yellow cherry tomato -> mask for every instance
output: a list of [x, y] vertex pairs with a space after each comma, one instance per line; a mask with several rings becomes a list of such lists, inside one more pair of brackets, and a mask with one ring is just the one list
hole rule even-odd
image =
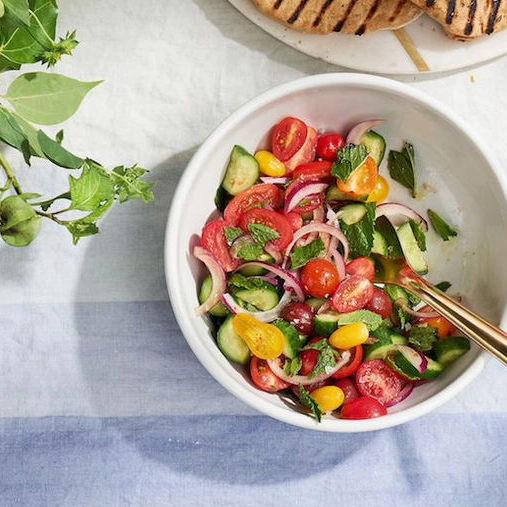
[[254, 156], [257, 161], [259, 165], [259, 169], [261, 173], [267, 176], [276, 177], [281, 177], [285, 175], [286, 169], [285, 164], [278, 159], [274, 154], [270, 152], [265, 150], [257, 151]]
[[349, 175], [345, 182], [338, 178], [337, 181], [337, 186], [339, 190], [351, 196], [356, 198], [368, 195], [374, 190], [378, 176], [378, 171], [377, 166], [372, 157], [368, 156], [362, 164]]
[[246, 343], [252, 353], [260, 359], [273, 359], [278, 357], [283, 351], [285, 344], [285, 337], [281, 330], [274, 325], [265, 323], [246, 313], [237, 313], [232, 320], [232, 325], [234, 330]]
[[340, 349], [349, 349], [364, 343], [368, 339], [369, 333], [367, 326], [362, 322], [354, 322], [340, 327], [331, 334], [329, 338], [329, 343], [334, 347]]
[[328, 386], [324, 386], [316, 389], [311, 392], [310, 395], [315, 401], [322, 412], [330, 412], [335, 410], [341, 406], [344, 400], [344, 392], [337, 386], [330, 385]]
[[389, 185], [386, 179], [382, 175], [378, 175], [375, 187], [372, 192], [368, 195], [367, 202], [375, 202], [380, 203], [386, 200], [389, 190]]

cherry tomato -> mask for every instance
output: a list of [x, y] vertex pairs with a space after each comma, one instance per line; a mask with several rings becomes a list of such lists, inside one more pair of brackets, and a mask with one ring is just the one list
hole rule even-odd
[[364, 396], [368, 396], [375, 399], [384, 406], [388, 405], [398, 397], [403, 388], [405, 383], [398, 374], [383, 361], [378, 359], [371, 359], [363, 362], [358, 369], [355, 376], [356, 383], [360, 393]]
[[[439, 338], [444, 338], [448, 336], [453, 335], [456, 331], [456, 327], [450, 322], [442, 316], [438, 316], [436, 317], [425, 317], [419, 318], [413, 323], [416, 325], [426, 324], [433, 327], [437, 330]], [[427, 312], [433, 311], [431, 307], [426, 305], [418, 311]]]
[[332, 162], [336, 161], [337, 157], [336, 151], [344, 146], [345, 146], [345, 139], [339, 134], [334, 132], [330, 132], [319, 136], [317, 143], [317, 155], [318, 157]]
[[327, 297], [335, 291], [339, 284], [339, 275], [336, 266], [330, 261], [326, 259], [317, 258], [311, 260], [303, 266], [300, 277], [303, 287], [307, 294], [313, 297]]
[[265, 150], [261, 150], [256, 152], [254, 156], [257, 161], [259, 165], [259, 169], [261, 173], [267, 176], [274, 177], [281, 177], [285, 175], [285, 165], [270, 152]]
[[361, 363], [363, 356], [363, 349], [362, 345], [357, 345], [357, 346], [349, 350], [351, 354], [351, 357], [348, 362], [331, 376], [336, 379], [340, 379], [348, 377], [354, 373], [357, 369]]
[[329, 341], [332, 346], [338, 349], [347, 350], [362, 344], [369, 338], [369, 328], [362, 322], [351, 322], [351, 323], [338, 327], [329, 337]]
[[351, 173], [345, 182], [343, 182], [339, 179], [337, 179], [337, 185], [339, 190], [353, 197], [358, 198], [370, 194], [375, 188], [377, 177], [378, 177], [377, 166], [374, 160], [369, 155], [361, 166], [360, 166]]
[[243, 231], [248, 232], [248, 226], [251, 224], [261, 224], [275, 230], [281, 236], [269, 242], [277, 249], [282, 250], [286, 248], [292, 240], [293, 236], [292, 226], [285, 216], [278, 213], [272, 210], [260, 208], [253, 208], [242, 214], [240, 218], [239, 225]]
[[302, 120], [291, 117], [286, 117], [275, 126], [272, 133], [272, 137], [271, 141], [272, 145], [272, 152], [280, 161], [284, 162], [289, 159], [301, 149], [307, 137], [307, 126]]
[[315, 313], [309, 305], [304, 303], [293, 302], [286, 305], [281, 312], [281, 317], [295, 327], [299, 333], [306, 335], [311, 335], [313, 330], [313, 318]]
[[303, 226], [303, 219], [300, 214], [294, 211], [292, 211], [284, 215], [291, 225], [293, 232], [297, 231], [299, 229]]
[[203, 228], [201, 236], [201, 246], [210, 251], [225, 271], [227, 272], [235, 270], [239, 265], [239, 261], [233, 258], [225, 237], [224, 228], [227, 224], [224, 220], [219, 219], [208, 222]]
[[[320, 352], [319, 350], [311, 349], [303, 350], [300, 355], [302, 364], [299, 373], [301, 375], [309, 375], [314, 369], [317, 363]], [[314, 337], [308, 341], [308, 344], [316, 343], [326, 338], [322, 337]]]
[[250, 373], [253, 383], [262, 390], [269, 392], [277, 392], [290, 386], [290, 384], [276, 376], [269, 367], [266, 361], [255, 356], [252, 356], [250, 363]]
[[325, 160], [319, 160], [300, 165], [295, 168], [292, 174], [293, 179], [298, 179], [301, 181], [310, 181], [324, 179], [332, 179], [331, 170], [332, 162]]
[[264, 208], [268, 208], [275, 209], [279, 208], [282, 202], [282, 194], [280, 190], [276, 185], [270, 184], [256, 184], [239, 193], [229, 202], [224, 211], [224, 218], [228, 225], [237, 226], [241, 216], [244, 212], [252, 208], [260, 206]]
[[374, 263], [370, 258], [362, 256], [363, 257], [358, 257], [352, 260], [346, 264], [346, 273], [350, 275], [360, 275], [368, 279], [372, 282], [375, 274], [375, 267]]
[[315, 156], [317, 140], [317, 132], [313, 127], [308, 127], [306, 139], [301, 147], [293, 156], [283, 162], [286, 166], [287, 172], [291, 173], [297, 166], [308, 163], [314, 160]]
[[340, 416], [343, 419], [349, 419], [353, 420], [373, 418], [383, 416], [387, 414], [386, 408], [373, 398], [363, 396], [354, 399], [344, 404], [341, 409]]
[[360, 275], [353, 275], [344, 279], [339, 285], [331, 299], [331, 304], [338, 312], [343, 313], [351, 312], [362, 308], [370, 301], [373, 294], [373, 285], [368, 279]]
[[338, 387], [334, 385], [328, 385], [326, 386], [319, 387], [311, 391], [310, 395], [317, 404], [320, 410], [324, 413], [333, 411], [343, 404], [344, 398], [344, 392]]
[[344, 404], [357, 398], [361, 395], [360, 394], [354, 381], [350, 378], [340, 378], [334, 382], [334, 385], [338, 387], [343, 391], [344, 395]]
[[274, 325], [260, 321], [248, 313], [237, 313], [232, 319], [232, 326], [234, 330], [246, 343], [252, 354], [262, 359], [274, 359], [282, 354], [285, 344], [285, 339], [281, 330]]
[[392, 311], [392, 302], [389, 296], [385, 292], [378, 288], [374, 286], [372, 297], [365, 307], [368, 310], [378, 314], [384, 319], [388, 318]]
[[380, 203], [386, 200], [389, 192], [389, 185], [386, 179], [382, 175], [378, 175], [374, 189], [370, 193], [367, 198], [367, 202], [373, 202]]

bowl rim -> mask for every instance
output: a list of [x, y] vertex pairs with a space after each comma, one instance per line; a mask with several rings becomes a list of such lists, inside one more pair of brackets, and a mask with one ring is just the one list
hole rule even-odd
[[[195, 355], [212, 377], [237, 398], [258, 411], [286, 423], [308, 429], [330, 432], [354, 433], [378, 430], [399, 425], [424, 415], [444, 404], [466, 387], [482, 371], [489, 356], [486, 352], [481, 352], [462, 374], [440, 391], [412, 407], [377, 418], [361, 420], [324, 419], [319, 423], [306, 415], [252, 395], [251, 391], [241, 382], [231, 381], [231, 377], [224, 365], [216, 362], [200, 341], [192, 325], [194, 315], [184, 308], [178, 295], [178, 281], [181, 274], [171, 247], [180, 230], [179, 221], [191, 183], [201, 165], [223, 132], [256, 110], [286, 95], [318, 87], [335, 86], [354, 86], [400, 95], [423, 105], [437, 115], [449, 121], [476, 147], [487, 162], [502, 191], [504, 199], [507, 204], [507, 179], [494, 156], [479, 147], [485, 144], [467, 123], [440, 101], [409, 85], [386, 77], [357, 73], [326, 73], [295, 79], [267, 90], [246, 102], [225, 118], [207, 137], [190, 160], [177, 185], [169, 212], [165, 232], [164, 259], [166, 283], [175, 317], [186, 340]], [[504, 307], [499, 326], [507, 327], [507, 313]]]

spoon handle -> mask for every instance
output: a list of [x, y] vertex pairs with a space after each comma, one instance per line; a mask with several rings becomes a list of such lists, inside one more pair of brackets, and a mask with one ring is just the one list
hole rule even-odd
[[433, 286], [424, 279], [419, 278], [417, 279], [405, 279], [399, 284], [417, 296], [449, 321], [481, 347], [493, 355], [507, 366], [507, 333], [495, 326], [451, 298]]

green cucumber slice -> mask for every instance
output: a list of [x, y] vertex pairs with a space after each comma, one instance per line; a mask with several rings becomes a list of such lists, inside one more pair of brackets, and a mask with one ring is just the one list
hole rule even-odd
[[222, 324], [219, 329], [217, 335], [217, 345], [226, 358], [233, 362], [240, 364], [244, 364], [248, 363], [251, 354], [247, 345], [244, 341], [233, 329], [232, 320], [233, 316], [231, 314]]
[[361, 139], [360, 144], [363, 144], [368, 150], [369, 155], [373, 158], [378, 167], [383, 159], [385, 154], [386, 148], [386, 143], [384, 138], [379, 134], [371, 130], [366, 132]]
[[[204, 303], [210, 295], [212, 288], [212, 279], [209, 274], [203, 281], [201, 285], [198, 297], [200, 304]], [[225, 317], [229, 313], [227, 309], [224, 304], [220, 301], [213, 306], [209, 311], [210, 314], [219, 317]]]
[[454, 336], [444, 338], [437, 341], [434, 346], [434, 349], [438, 362], [445, 366], [453, 362], [470, 350], [470, 342], [466, 337]]
[[267, 283], [263, 286], [258, 288], [246, 289], [240, 289], [234, 292], [234, 295], [242, 302], [252, 305], [261, 311], [266, 311], [275, 307], [279, 301], [279, 295], [275, 288], [271, 284]]
[[234, 196], [253, 185], [259, 177], [259, 165], [256, 159], [241, 146], [235, 145], [232, 150], [227, 168], [221, 185], [229, 194]]

